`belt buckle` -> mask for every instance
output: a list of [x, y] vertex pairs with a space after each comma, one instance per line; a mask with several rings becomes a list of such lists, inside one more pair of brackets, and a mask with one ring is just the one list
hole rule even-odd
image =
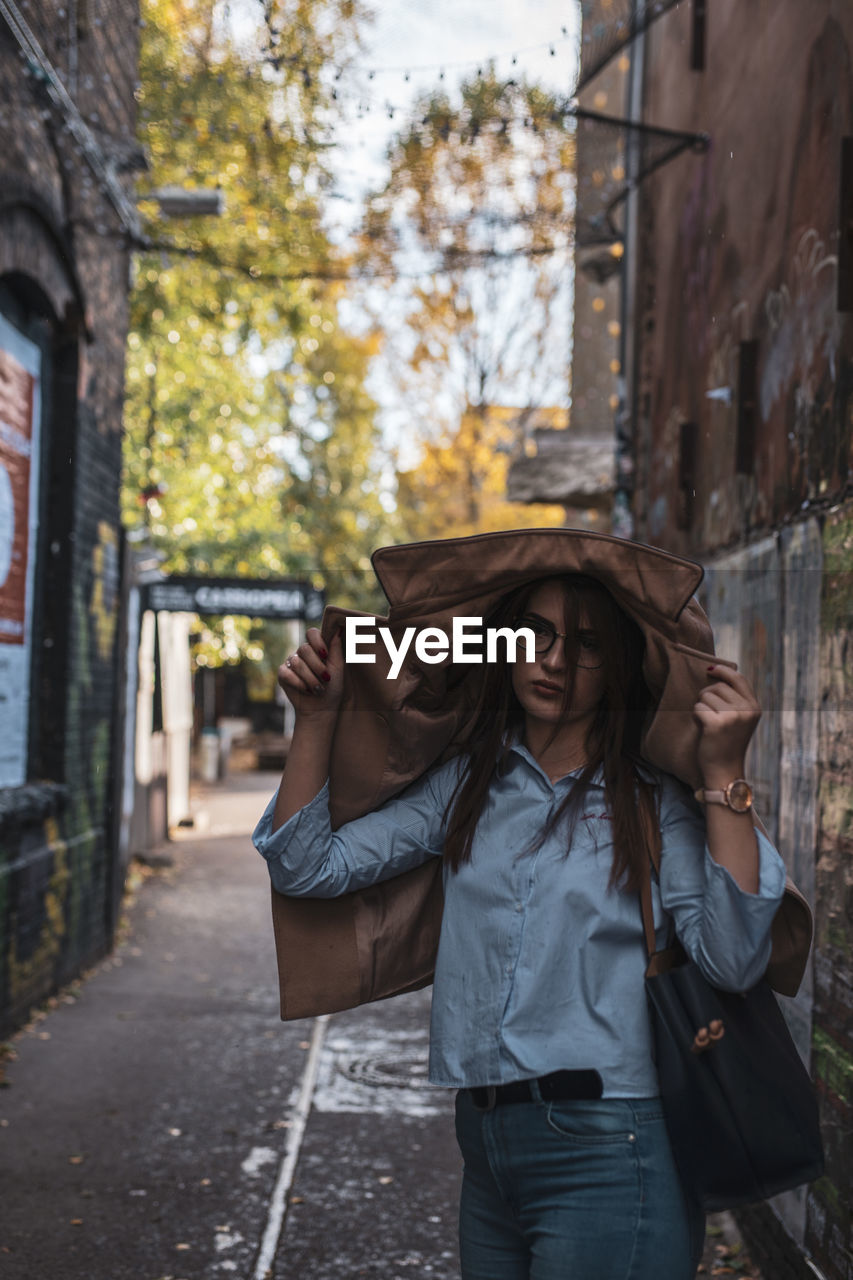
[[[471, 1088], [471, 1094], [472, 1102], [476, 1110], [483, 1113], [492, 1111], [496, 1107], [497, 1093], [497, 1087], [493, 1085]], [[482, 1106], [477, 1100], [477, 1095], [481, 1094], [485, 1094], [485, 1102]]]

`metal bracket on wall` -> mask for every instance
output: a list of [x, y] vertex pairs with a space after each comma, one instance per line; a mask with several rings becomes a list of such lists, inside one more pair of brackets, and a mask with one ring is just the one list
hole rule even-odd
[[655, 171], [687, 150], [697, 153], [707, 152], [710, 145], [710, 135], [668, 129], [625, 118], [609, 116], [577, 107], [569, 110], [578, 120], [578, 138], [582, 143], [583, 164], [579, 166], [576, 217], [576, 244], [580, 247], [609, 244], [623, 240], [623, 232], [614, 224], [614, 214], [630, 193]]

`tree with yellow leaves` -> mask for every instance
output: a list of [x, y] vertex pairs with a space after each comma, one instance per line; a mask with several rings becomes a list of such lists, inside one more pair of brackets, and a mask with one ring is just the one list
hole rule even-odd
[[[399, 517], [412, 537], [563, 520], [562, 508], [529, 509], [502, 499], [509, 458], [526, 447], [525, 423], [544, 406], [567, 405], [570, 346], [571, 260], [574, 188], [574, 124], [565, 106], [534, 84], [499, 77], [489, 68], [462, 84], [458, 102], [442, 89], [419, 100], [411, 122], [391, 141], [388, 181], [368, 198], [359, 245], [363, 267], [390, 277], [381, 293], [374, 283], [368, 296], [383, 332], [385, 376], [397, 384], [404, 457], [421, 456], [419, 467], [401, 476], [398, 497]], [[509, 404], [524, 406], [514, 413], [495, 407]]]
[[[377, 341], [371, 334], [354, 336], [340, 322], [341, 266], [323, 226], [323, 193], [330, 180], [325, 158], [333, 122], [334, 68], [344, 66], [357, 44], [361, 14], [354, 0], [271, 0], [239, 11], [215, 0], [143, 0], [138, 126], [150, 169], [140, 184], [141, 210], [152, 248], [137, 255], [127, 366], [124, 509], [126, 523], [161, 551], [166, 572], [310, 578], [341, 602], [370, 605], [373, 578], [368, 555], [378, 543], [390, 540], [377, 455], [376, 407], [364, 384]], [[225, 215], [162, 220], [155, 195], [169, 186], [221, 188]], [[209, 662], [217, 662], [217, 625], [211, 621]]]
[[[456, 431], [423, 443], [417, 467], [398, 475], [398, 500], [408, 537], [415, 539], [463, 536], [512, 528], [560, 526], [566, 521], [562, 506], [508, 502], [506, 498], [507, 471], [519, 437], [519, 411], [503, 406], [493, 406], [466, 411]], [[547, 419], [550, 427], [560, 429], [565, 415], [558, 410], [539, 411], [535, 416], [539, 426]]]

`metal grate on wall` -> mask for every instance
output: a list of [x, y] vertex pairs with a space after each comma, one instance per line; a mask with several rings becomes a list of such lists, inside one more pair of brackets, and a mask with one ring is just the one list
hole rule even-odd
[[583, 30], [581, 45], [581, 69], [575, 92], [579, 93], [602, 71], [615, 56], [660, 17], [678, 4], [680, 0], [583, 0], [581, 7]]

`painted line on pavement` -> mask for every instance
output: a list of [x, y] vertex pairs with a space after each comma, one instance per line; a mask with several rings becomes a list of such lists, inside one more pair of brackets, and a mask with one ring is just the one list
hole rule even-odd
[[323, 1015], [315, 1018], [308, 1056], [302, 1079], [299, 1097], [290, 1121], [285, 1149], [269, 1206], [266, 1226], [251, 1280], [267, 1280], [283, 1230], [286, 1211], [287, 1196], [291, 1186], [310, 1111], [320, 1063], [320, 1058], [329, 1015]]

